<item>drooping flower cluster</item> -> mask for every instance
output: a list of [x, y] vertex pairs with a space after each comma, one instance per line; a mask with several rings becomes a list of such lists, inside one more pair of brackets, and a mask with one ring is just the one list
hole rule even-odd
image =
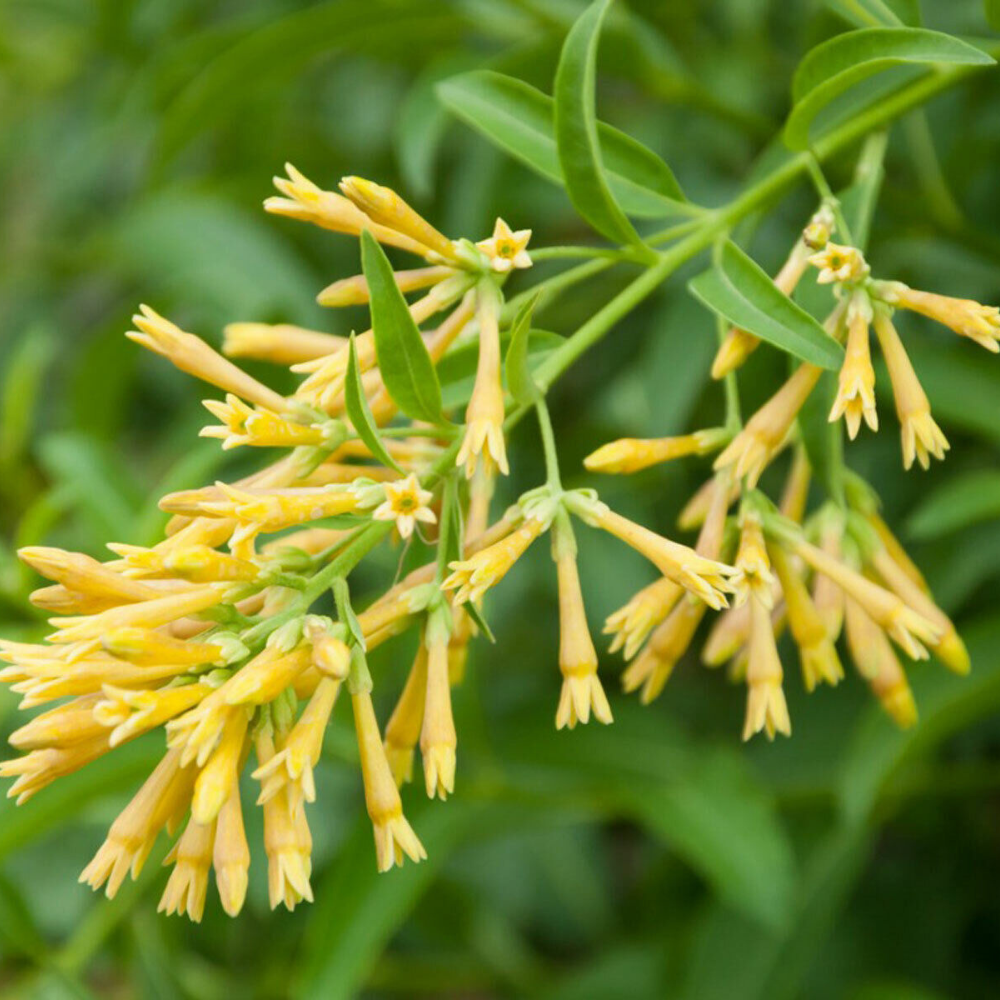
[[[585, 460], [592, 471], [628, 473], [684, 455], [717, 454], [714, 474], [682, 512], [681, 529], [701, 529], [694, 547], [675, 542], [612, 511], [593, 491], [562, 489], [543, 392], [532, 400], [542, 424], [550, 477], [490, 523], [494, 479], [509, 470], [504, 422], [513, 408], [501, 379], [505, 283], [513, 271], [530, 267], [529, 230], [512, 231], [501, 219], [485, 241], [450, 240], [389, 189], [352, 176], [335, 193], [321, 189], [289, 166], [266, 210], [360, 238], [364, 273], [333, 282], [317, 296], [323, 306], [371, 305], [372, 328], [348, 339], [285, 324], [235, 323], [226, 328], [223, 354], [143, 305], [128, 336], [225, 394], [204, 404], [217, 422], [201, 431], [223, 446], [285, 449], [281, 455], [244, 479], [170, 493], [159, 504], [171, 516], [164, 539], [150, 548], [112, 542], [110, 561], [48, 547], [23, 548], [20, 558], [52, 583], [32, 593], [33, 604], [54, 614], [52, 633], [41, 643], [0, 642], [1, 678], [22, 696], [21, 708], [47, 707], [10, 737], [23, 756], [0, 764], [19, 803], [123, 743], [159, 729], [166, 738], [163, 758], [115, 822], [80, 879], [112, 896], [143, 868], [161, 831], [176, 835], [161, 909], [201, 920], [212, 870], [225, 912], [238, 914], [246, 896], [250, 859], [238, 780], [247, 767], [260, 790], [271, 907], [311, 900], [311, 837], [306, 807], [317, 800], [315, 776], [328, 724], [347, 687], [379, 871], [426, 855], [404, 814], [400, 788], [411, 780], [418, 746], [427, 796], [443, 799], [455, 792], [459, 741], [450, 701], [487, 596], [535, 541], [549, 532], [560, 615], [558, 728], [613, 720], [584, 606], [573, 519], [612, 535], [646, 557], [660, 576], [608, 619], [605, 630], [629, 662], [623, 684], [648, 702], [660, 694], [709, 610], [719, 611], [702, 653], [709, 667], [728, 661], [748, 690], [744, 736], [791, 732], [776, 639], [786, 624], [799, 651], [805, 687], [839, 683], [843, 672], [835, 644], [843, 627], [854, 663], [896, 721], [910, 725], [917, 711], [894, 645], [913, 659], [933, 653], [957, 673], [970, 667], [961, 641], [859, 481], [850, 480], [843, 500], [806, 514], [811, 469], [794, 422], [822, 373], [804, 363], [742, 429], [731, 422], [681, 437], [611, 442]], [[867, 329], [873, 323], [893, 380], [908, 465], [946, 448], [891, 322], [892, 308], [919, 310], [996, 350], [997, 311], [873, 280], [859, 251], [829, 243], [833, 214], [824, 207], [814, 216], [775, 282], [789, 294], [813, 263], [839, 291], [826, 331], [848, 345], [833, 417], [844, 416], [853, 437], [862, 419], [876, 427]], [[358, 612], [347, 581], [355, 567], [393, 532], [404, 542], [423, 539], [437, 554]], [[367, 653], [411, 628], [421, 637], [407, 680], [384, 728], [376, 716]], [[475, 379], [460, 428], [441, 413], [433, 366], [468, 342], [478, 350]], [[287, 398], [241, 370], [229, 357], [271, 361], [305, 377]], [[779, 508], [754, 488], [767, 465], [788, 446], [794, 458]], [[729, 376], [759, 343], [751, 333], [733, 329], [722, 343], [712, 374]], [[381, 245], [421, 257], [419, 268], [393, 271]], [[314, 606], [331, 597], [335, 618]]]

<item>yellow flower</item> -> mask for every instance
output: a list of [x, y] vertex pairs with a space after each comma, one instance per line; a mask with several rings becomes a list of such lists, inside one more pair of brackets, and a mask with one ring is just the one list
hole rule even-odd
[[766, 605], [758, 599], [756, 593], [752, 593], [749, 601], [750, 611], [750, 646], [746, 680], [748, 688], [747, 708], [743, 736], [744, 742], [756, 733], [764, 731], [769, 740], [773, 740], [775, 733], [791, 736], [791, 725], [782, 685], [783, 673], [777, 651], [770, 613]]
[[820, 270], [816, 280], [820, 284], [856, 282], [866, 277], [870, 270], [861, 252], [855, 248], [829, 242], [823, 250], [809, 257], [808, 263]]
[[223, 637], [216, 635], [205, 641], [182, 640], [152, 629], [133, 627], [122, 627], [108, 631], [101, 636], [101, 644], [105, 651], [115, 657], [143, 666], [167, 663], [188, 665], [221, 664], [228, 661], [231, 655], [246, 655], [245, 648], [234, 636]]
[[804, 362], [769, 401], [758, 410], [715, 461], [714, 468], [719, 470], [733, 465], [737, 477], [746, 477], [748, 486], [753, 489], [766, 467], [781, 447], [796, 417], [819, 379], [822, 369]]
[[696, 630], [707, 609], [705, 604], [690, 597], [684, 597], [674, 608], [665, 621], [654, 631], [647, 644], [625, 672], [622, 679], [624, 690], [629, 693], [643, 686], [640, 699], [643, 704], [648, 704], [658, 697], [678, 662], [689, 646]]
[[916, 458], [925, 470], [929, 467], [930, 455], [942, 461], [949, 445], [944, 435], [931, 416], [929, 401], [921, 386], [903, 345], [892, 323], [887, 310], [881, 308], [876, 310], [874, 325], [891, 380], [897, 413], [900, 422], [904, 468], [909, 469]]
[[419, 256], [427, 255], [427, 248], [410, 236], [384, 225], [370, 218], [347, 198], [339, 194], [321, 189], [310, 181], [290, 164], [286, 163], [285, 168], [289, 178], [273, 177], [274, 185], [286, 198], [270, 197], [263, 203], [266, 212], [310, 222], [330, 231], [357, 236], [365, 229], [369, 230], [379, 242], [397, 247]]
[[879, 282], [875, 291], [882, 300], [893, 306], [914, 311], [930, 318], [948, 327], [958, 334], [969, 338], [993, 353], [1000, 352], [1000, 308], [981, 304], [973, 300], [955, 298], [912, 289], [900, 282]]
[[377, 520], [394, 521], [397, 530], [404, 539], [408, 539], [412, 534], [417, 522], [433, 524], [438, 520], [429, 505], [433, 495], [431, 491], [422, 489], [415, 474], [411, 473], [406, 479], [384, 485], [386, 500], [374, 509], [372, 516]]
[[415, 659], [395, 708], [386, 726], [384, 743], [386, 756], [394, 779], [398, 788], [412, 780], [414, 749], [420, 737], [424, 714], [424, 707], [428, 682], [427, 678], [428, 656], [427, 648], [422, 637]]
[[457, 738], [453, 719], [448, 671], [448, 634], [441, 629], [439, 634], [428, 635], [427, 641], [426, 691], [420, 741], [427, 797], [444, 799], [454, 791]]
[[[712, 503], [718, 477], [714, 476], [704, 482], [692, 495], [679, 514], [677, 521], [677, 527], [683, 531], [690, 531], [701, 527], [707, 516]], [[726, 498], [726, 510], [739, 497], [741, 490], [741, 485], [738, 480], [728, 477], [728, 490]]]
[[344, 195], [372, 220], [381, 225], [407, 236], [425, 248], [423, 255], [431, 259], [439, 258], [447, 261], [460, 263], [461, 259], [451, 241], [437, 230], [392, 190], [360, 177], [349, 176], [342, 179], [339, 186]]
[[214, 820], [203, 826], [192, 818], [181, 837], [163, 863], [174, 865], [158, 907], [158, 913], [186, 915], [195, 923], [199, 923], [203, 915], [214, 841], [216, 824]]
[[816, 571], [828, 577], [842, 589], [846, 597], [852, 598], [913, 659], [926, 658], [928, 654], [922, 643], [934, 644], [940, 638], [940, 631], [933, 623], [910, 607], [896, 595], [874, 583], [827, 553], [803, 540], [799, 540], [793, 550]]
[[[828, 635], [832, 641], [836, 642], [842, 629], [844, 602], [844, 592], [831, 578], [821, 573], [816, 573], [813, 580], [812, 599]], [[818, 514], [819, 526], [819, 547], [831, 560], [840, 561], [842, 554], [841, 544], [844, 530], [844, 523], [841, 513], [830, 506]]]
[[266, 648], [234, 674], [218, 691], [223, 703], [231, 706], [261, 704], [271, 701], [292, 684], [297, 676], [311, 664], [312, 653], [310, 645], [302, 645], [286, 653], [272, 646]]
[[[370, 293], [365, 275], [356, 275], [332, 283], [317, 295], [317, 302], [321, 305], [329, 307], [337, 307], [369, 304]], [[457, 273], [453, 268], [444, 266], [427, 267], [393, 272], [395, 282], [400, 291], [404, 293], [420, 290], [433, 286]]]
[[27, 546], [18, 550], [19, 559], [42, 575], [61, 584], [71, 592], [110, 599], [111, 605], [141, 601], [161, 596], [155, 589], [143, 583], [126, 578], [114, 569], [86, 555], [46, 546]]
[[109, 898], [114, 897], [128, 874], [134, 879], [139, 875], [160, 831], [166, 826], [169, 831], [186, 809], [190, 798], [195, 768], [182, 768], [178, 751], [168, 751], [137, 793], [113, 823], [106, 839], [93, 859], [82, 872], [79, 880], [96, 890], [106, 883], [105, 895]]
[[653, 628], [665, 619], [683, 594], [683, 588], [672, 580], [662, 577], [641, 590], [625, 605], [606, 619], [603, 633], [614, 635], [608, 651], [614, 653], [621, 649], [626, 660], [630, 660], [642, 645]]
[[843, 670], [833, 642], [827, 632], [826, 627], [809, 594], [804, 581], [795, 569], [786, 552], [778, 545], [769, 545], [771, 561], [777, 573], [785, 603], [788, 622], [792, 635], [799, 650], [803, 679], [807, 691], [812, 692], [819, 683], [835, 685], [843, 678]]
[[105, 728], [99, 720], [95, 718], [94, 709], [99, 699], [99, 695], [89, 694], [75, 699], [34, 717], [28, 722], [14, 731], [8, 738], [10, 745], [19, 750], [26, 751], [57, 747], [64, 748], [98, 739], [105, 735]]
[[94, 707], [93, 714], [96, 721], [112, 730], [109, 737], [109, 746], [114, 747], [161, 724], [198, 704], [212, 689], [204, 683], [196, 683], [175, 687], [170, 687], [148, 690], [131, 690], [106, 684], [103, 689], [103, 698]]
[[779, 504], [779, 512], [786, 518], [797, 523], [802, 521], [807, 504], [811, 475], [811, 468], [805, 448], [800, 445], [795, 448], [790, 469], [786, 478]]
[[286, 407], [285, 399], [250, 376], [219, 354], [199, 337], [183, 331], [147, 306], [140, 305], [140, 312], [131, 319], [139, 331], [127, 331], [126, 337], [165, 357], [181, 370], [213, 385], [278, 413], [283, 412]]
[[845, 629], [848, 648], [857, 669], [868, 682], [873, 692], [887, 712], [901, 728], [910, 728], [917, 722], [917, 709], [909, 683], [885, 633], [869, 616], [858, 602], [849, 597], [845, 601]]
[[352, 694], [352, 699], [365, 793], [366, 807], [374, 829], [377, 865], [379, 872], [389, 871], [394, 864], [402, 865], [404, 854], [416, 863], [426, 858], [425, 850], [402, 813], [402, 803], [383, 746], [373, 708], [369, 690], [360, 690]]
[[715, 450], [725, 442], [729, 435], [725, 428], [711, 428], [680, 437], [670, 437], [654, 439], [642, 439], [624, 438], [603, 445], [584, 459], [584, 465], [588, 470], [607, 473], [632, 473], [656, 464], [687, 455], [703, 455]]
[[662, 574], [682, 586], [716, 610], [727, 605], [726, 595], [732, 588], [728, 578], [734, 574], [733, 568], [717, 561], [703, 557], [689, 547], [665, 538], [613, 512], [604, 504], [598, 501], [582, 500], [578, 494], [567, 494], [565, 503], [587, 523], [606, 531], [625, 542], [652, 562]]
[[940, 638], [929, 643], [931, 649], [948, 668], [959, 675], [966, 675], [971, 671], [971, 664], [969, 655], [951, 620], [935, 603], [925, 590], [919, 586], [886, 548], [881, 548], [872, 555], [872, 565], [891, 590], [900, 596], [909, 606], [922, 615], [938, 629]]
[[[283, 904], [291, 911], [302, 899], [312, 902], [313, 896], [310, 882], [312, 841], [304, 809], [292, 810], [287, 788], [283, 788], [264, 803], [264, 841], [268, 864], [269, 902], [272, 910]], [[254, 744], [259, 768], [265, 768], [276, 752], [274, 738], [269, 728], [264, 727], [255, 735]]]
[[457, 589], [454, 599], [456, 604], [479, 600], [485, 592], [500, 581], [530, 545], [548, 525], [544, 519], [529, 516], [525, 518], [522, 524], [499, 541], [479, 551], [467, 559], [451, 562], [448, 567], [453, 571], [442, 583], [443, 590]]
[[228, 711], [218, 743], [208, 758], [195, 781], [191, 807], [193, 821], [202, 824], [209, 824], [214, 821], [226, 800], [238, 783], [240, 765], [249, 718], [247, 711], [240, 707]]
[[496, 468], [505, 475], [509, 473], [503, 429], [504, 413], [504, 398], [500, 371], [501, 359], [499, 326], [500, 304], [499, 293], [491, 283], [481, 283], [477, 291], [479, 330], [479, 351], [476, 377], [471, 398], [466, 413], [466, 431], [455, 462], [459, 466], [464, 466], [467, 478], [472, 478], [480, 461], [489, 469]]
[[235, 322], [224, 326], [222, 351], [226, 356], [253, 359], [285, 365], [291, 365], [325, 356], [346, 347], [346, 340], [342, 337], [289, 324], [273, 324], [254, 322]]
[[476, 243], [476, 247], [488, 257], [492, 269], [499, 273], [505, 273], [513, 269], [524, 269], [532, 266], [532, 261], [526, 249], [532, 234], [531, 230], [512, 231], [503, 219], [497, 218], [492, 236]]
[[340, 682], [325, 676], [319, 682], [306, 707], [284, 740], [282, 748], [265, 764], [252, 773], [252, 777], [262, 783], [258, 803], [262, 804], [272, 798], [281, 790], [286, 790], [292, 811], [298, 808], [303, 800], [310, 803], [316, 800], [314, 769], [320, 758], [326, 729], [340, 689]]
[[757, 513], [748, 509], [741, 515], [741, 527], [740, 542], [735, 563], [736, 572], [731, 581], [735, 595], [735, 603], [743, 604], [751, 594], [769, 609], [773, 606], [772, 592], [774, 584], [774, 578], [770, 568], [761, 519]]
[[847, 313], [848, 335], [845, 358], [839, 374], [837, 394], [829, 418], [832, 423], [844, 415], [850, 439], [857, 437], [862, 417], [872, 431], [877, 431], [878, 423], [874, 391], [875, 376], [870, 357], [869, 326], [872, 316], [871, 304], [865, 291], [857, 291], [852, 297]]
[[225, 401], [205, 400], [202, 404], [222, 422], [221, 426], [207, 426], [201, 429], [200, 436], [218, 438], [223, 441], [222, 449], [227, 450], [243, 445], [267, 447], [319, 446], [336, 443], [336, 425], [323, 426], [294, 423], [263, 407], [251, 408], [230, 392]]
[[212, 860], [219, 895], [223, 908], [228, 915], [235, 916], [241, 911], [247, 893], [250, 853], [244, 827], [240, 793], [238, 783], [233, 789], [220, 811], [217, 819]]
[[598, 661], [587, 623], [576, 559], [576, 549], [567, 517], [564, 512], [554, 531], [553, 548], [557, 567], [560, 629], [559, 666], [563, 680], [556, 716], [556, 729], [573, 728], [578, 723], [588, 724], [591, 712], [600, 723], [609, 724], [613, 721], [611, 709], [597, 673]]

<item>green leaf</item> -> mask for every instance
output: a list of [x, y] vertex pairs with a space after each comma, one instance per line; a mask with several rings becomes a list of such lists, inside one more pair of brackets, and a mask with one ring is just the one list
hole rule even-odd
[[339, 619], [347, 628], [358, 647], [362, 651], [366, 649], [366, 644], [363, 630], [353, 609], [350, 597], [349, 584], [345, 578], [341, 577], [333, 581], [332, 588]]
[[403, 412], [412, 418], [439, 424], [445, 422], [441, 412], [441, 392], [434, 366], [418, 328], [394, 279], [392, 268], [383, 250], [368, 230], [361, 233], [362, 268], [370, 290], [372, 327], [374, 334], [378, 364], [387, 391]]
[[532, 314], [538, 299], [538, 294], [523, 304], [516, 315], [512, 326], [510, 342], [506, 357], [505, 365], [508, 388], [515, 400], [522, 405], [530, 405], [537, 401], [540, 396], [540, 391], [533, 378], [528, 363], [528, 354], [529, 338]]
[[846, 20], [860, 27], [883, 26], [898, 26], [905, 23], [920, 24], [919, 0], [894, 0], [894, 5], [902, 11], [902, 19], [889, 0], [825, 0], [826, 6]]
[[442, 501], [441, 531], [438, 540], [439, 566], [444, 571], [451, 562], [462, 559], [464, 531], [461, 504], [458, 497], [458, 480], [454, 473], [445, 478]]
[[[437, 93], [441, 101], [459, 118], [516, 159], [545, 178], [563, 186], [564, 178], [554, 135], [554, 100], [523, 81], [491, 71], [475, 71], [451, 78], [437, 85]], [[604, 123], [598, 123], [597, 130], [604, 170], [611, 192], [627, 214], [647, 218], [662, 218], [686, 212], [684, 196], [670, 168], [652, 151], [624, 133]]]
[[706, 306], [734, 325], [803, 360], [831, 370], [838, 369], [843, 359], [843, 348], [827, 334], [816, 320], [779, 290], [768, 275], [732, 242], [726, 241], [716, 266], [690, 280], [688, 288]]
[[596, 121], [596, 56], [601, 25], [612, 0], [596, 0], [573, 25], [564, 43], [556, 73], [554, 89], [555, 100], [554, 121], [558, 155], [568, 195], [578, 212], [599, 232], [613, 242], [641, 245], [642, 241], [608, 187], [600, 153]]
[[963, 474], [946, 481], [925, 498], [907, 520], [908, 535], [921, 540], [934, 539], [980, 522], [1000, 518], [1000, 471], [993, 469], [985, 469]]
[[985, 15], [989, 25], [995, 29], [1000, 30], [1000, 0], [984, 0]]
[[709, 880], [720, 897], [764, 924], [778, 928], [786, 919], [792, 902], [795, 883], [795, 867], [790, 845], [772, 802], [750, 775], [739, 755], [721, 749], [703, 756], [674, 781], [642, 788], [623, 782], [619, 795], [636, 818], [653, 834], [665, 841]]
[[474, 602], [469, 601], [463, 605], [464, 609], [484, 637], [492, 644], [496, 644], [496, 638], [485, 618], [481, 610], [476, 606]]
[[942, 64], [989, 65], [995, 61], [981, 50], [959, 39], [942, 33], [916, 28], [872, 27], [838, 35], [814, 48], [802, 59], [793, 81], [793, 107], [784, 129], [784, 141], [791, 149], [805, 149], [810, 143], [809, 127], [820, 112], [853, 86], [890, 67], [908, 64], [932, 66]]
[[853, 245], [866, 251], [873, 219], [884, 177], [883, 159], [887, 141], [887, 133], [879, 132], [868, 137], [858, 160], [854, 182], [839, 195], [842, 211], [850, 231]]
[[387, 467], [395, 469], [403, 475], [403, 471], [391, 456], [381, 440], [364, 391], [357, 359], [355, 336], [353, 331], [350, 336], [348, 366], [345, 378], [344, 394], [346, 412], [358, 436], [368, 448], [375, 459]]

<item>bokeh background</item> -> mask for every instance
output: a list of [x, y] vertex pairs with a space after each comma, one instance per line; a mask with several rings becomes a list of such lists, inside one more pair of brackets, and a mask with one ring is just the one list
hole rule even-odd
[[[112, 903], [75, 883], [106, 829], [163, 748], [159, 732], [58, 783], [21, 808], [0, 804], [0, 995], [7, 997], [279, 998], [351, 996], [793, 998], [900, 1000], [1000, 996], [1000, 363], [968, 343], [907, 316], [904, 337], [953, 448], [946, 463], [904, 476], [890, 401], [882, 399], [884, 430], [849, 447], [848, 463], [877, 486], [887, 512], [971, 646], [973, 676], [958, 681], [933, 663], [912, 668], [922, 724], [898, 733], [856, 677], [806, 698], [789, 648], [786, 661], [794, 737], [775, 745], [738, 743], [744, 692], [688, 656], [657, 703], [645, 710], [616, 692], [619, 661], [601, 663], [617, 721], [557, 734], [552, 725], [557, 693], [554, 567], [540, 544], [490, 600], [497, 645], [477, 644], [455, 704], [461, 744], [457, 795], [430, 806], [411, 788], [405, 806], [430, 853], [429, 862], [377, 877], [348, 716], [339, 705], [310, 818], [316, 841], [313, 907], [269, 912], [258, 810], [246, 810], [255, 857], [249, 903], [238, 922], [224, 917], [213, 892], [201, 927], [154, 914], [166, 875], [154, 860]], [[15, 561], [16, 547], [44, 542], [100, 555], [108, 538], [150, 545], [164, 525], [154, 502], [165, 491], [240, 474], [241, 464], [196, 437], [205, 389], [122, 338], [139, 300], [216, 343], [227, 320], [287, 321], [344, 333], [365, 314], [321, 311], [313, 297], [331, 279], [358, 271], [356, 242], [263, 214], [260, 204], [287, 159], [325, 187], [351, 172], [396, 186], [449, 235], [487, 236], [498, 212], [541, 245], [592, 239], [560, 190], [511, 161], [445, 113], [433, 94], [435, 81], [470, 68], [495, 67], [549, 90], [561, 40], [583, 3], [559, 0], [5, 0], [0, 12], [0, 628], [7, 637], [38, 637], [45, 624], [25, 601], [36, 580]], [[632, 0], [611, 20], [601, 52], [600, 114], [660, 152], [693, 199], [715, 204], [736, 192], [787, 113], [790, 75], [808, 48], [857, 20], [867, 4], [841, 0]], [[715, 324], [686, 293], [680, 273], [565, 376], [553, 393], [553, 412], [568, 485], [598, 485], [611, 503], [665, 532], [708, 466], [695, 459], [600, 484], [582, 474], [581, 457], [611, 437], [671, 434], [719, 420], [721, 393], [706, 382]], [[877, 273], [958, 295], [1000, 302], [1000, 75], [986, 71], [895, 125], [869, 252]], [[580, 556], [592, 627], [650, 579], [648, 567], [620, 547], [585, 533]], [[814, 203], [804, 186], [737, 235], [766, 268], [777, 266]], [[623, 268], [582, 287], [538, 318], [542, 326], [565, 335], [630, 277]], [[979, 0], [923, 0], [926, 25], [981, 38], [989, 33]], [[529, 420], [512, 438], [514, 475], [499, 503], [540, 481], [543, 465]], [[746, 407], [774, 390], [786, 361], [761, 349], [742, 377]], [[398, 640], [373, 664], [384, 713], [408, 666], [413, 647]], [[389, 554], [360, 577], [355, 592], [383, 587], [395, 568]], [[15, 698], [0, 695], [1, 734], [19, 724]], [[829, 165], [835, 185], [849, 182], [852, 158]], [[916, 3], [889, 3], [910, 19]]]

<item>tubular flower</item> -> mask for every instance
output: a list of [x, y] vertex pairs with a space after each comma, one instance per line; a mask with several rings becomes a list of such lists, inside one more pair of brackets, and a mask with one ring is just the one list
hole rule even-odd
[[672, 580], [665, 578], [660, 578], [640, 591], [624, 606], [609, 616], [605, 622], [604, 633], [614, 635], [608, 651], [613, 653], [622, 650], [626, 660], [631, 660], [654, 628], [667, 617], [684, 592], [683, 588]]
[[584, 464], [587, 470], [608, 473], [630, 473], [686, 455], [705, 455], [717, 449], [727, 440], [729, 433], [723, 428], [712, 428], [684, 436], [641, 440], [643, 439], [624, 438], [604, 445], [585, 458]]
[[894, 307], [917, 312], [948, 327], [958, 334], [967, 337], [986, 349], [994, 353], [1000, 352], [1000, 308], [981, 304], [973, 300], [955, 298], [912, 289], [900, 282], [877, 282], [876, 293], [881, 300]]
[[804, 685], [808, 692], [812, 692], [821, 682], [834, 686], [843, 679], [843, 670], [834, 644], [801, 576], [796, 572], [788, 555], [780, 545], [769, 545], [768, 549], [781, 586], [789, 627], [799, 652]]
[[904, 468], [911, 468], [915, 458], [926, 471], [932, 456], [942, 461], [949, 445], [944, 435], [931, 416], [929, 401], [921, 386], [907, 354], [886, 310], [876, 309], [874, 324], [892, 384], [897, 413], [900, 422]]
[[395, 865], [402, 865], [404, 854], [416, 863], [426, 858], [426, 852], [402, 813], [402, 803], [382, 743], [368, 690], [360, 690], [352, 695], [355, 724], [358, 740], [367, 809], [374, 828], [377, 863], [379, 871], [387, 871]]
[[[811, 219], [794, 245], [787, 259], [774, 279], [775, 286], [787, 296], [791, 296], [809, 265], [812, 252], [825, 248], [834, 223], [832, 210], [824, 204]], [[750, 332], [732, 326], [723, 340], [713, 361], [711, 375], [713, 379], [721, 379], [741, 366], [749, 356], [759, 345], [759, 339]]]
[[714, 464], [716, 470], [732, 466], [737, 477], [746, 477], [749, 488], [755, 487], [764, 470], [783, 444], [796, 417], [819, 379], [822, 369], [804, 362], [776, 394], [755, 413], [743, 428], [717, 458]]
[[203, 916], [212, 857], [216, 825], [214, 820], [205, 826], [191, 819], [179, 840], [166, 858], [165, 863], [174, 865], [157, 910], [166, 914], [186, 915], [194, 922], [199, 923]]
[[923, 659], [928, 655], [923, 643], [933, 644], [940, 639], [940, 630], [924, 616], [916, 612], [897, 596], [867, 579], [843, 563], [803, 540], [799, 540], [793, 551], [816, 571], [825, 575], [838, 585], [847, 597], [851, 598], [913, 659]]
[[457, 739], [452, 712], [448, 663], [448, 630], [434, 627], [434, 618], [425, 641], [427, 645], [426, 690], [420, 740], [427, 797], [445, 800], [454, 790]]
[[[317, 300], [320, 305], [331, 307], [358, 305], [367, 305], [370, 301], [370, 291], [365, 275], [356, 275], [352, 277], [336, 281], [319, 293]], [[453, 268], [442, 266], [427, 267], [394, 272], [395, 283], [401, 292], [407, 293], [431, 287], [456, 274]]]
[[771, 572], [767, 549], [765, 545], [762, 522], [758, 514], [752, 510], [747, 510], [742, 514], [740, 541], [735, 563], [736, 573], [731, 580], [735, 595], [735, 603], [740, 606], [752, 595], [766, 607], [770, 610], [773, 606], [772, 592], [775, 578]]
[[346, 340], [341, 337], [288, 324], [274, 324], [251, 322], [229, 323], [224, 329], [222, 351], [227, 357], [245, 358], [286, 365], [291, 365], [325, 356], [346, 346]]
[[852, 440], [856, 437], [863, 418], [871, 430], [878, 431], [878, 422], [874, 392], [875, 376], [870, 357], [869, 327], [872, 317], [872, 308], [866, 292], [858, 290], [853, 294], [847, 313], [848, 336], [845, 358], [839, 374], [837, 393], [829, 418], [832, 423], [844, 415], [849, 435]]
[[601, 723], [609, 724], [613, 721], [610, 707], [597, 673], [598, 661], [588, 627], [577, 566], [576, 547], [568, 517], [563, 513], [553, 528], [553, 556], [557, 566], [560, 629], [559, 666], [563, 680], [556, 716], [556, 729], [575, 728], [577, 723], [588, 724], [591, 714]]
[[221, 422], [221, 426], [208, 426], [201, 429], [200, 436], [222, 439], [224, 450], [244, 445], [271, 447], [315, 446], [339, 443], [337, 425], [325, 426], [294, 423], [263, 407], [252, 408], [243, 403], [236, 395], [228, 393], [225, 402], [207, 400], [202, 403]]
[[428, 682], [428, 653], [426, 644], [421, 640], [416, 656], [397, 704], [385, 728], [384, 747], [392, 775], [398, 788], [412, 780], [414, 752], [421, 733]]
[[917, 708], [905, 673], [884, 630], [877, 625], [858, 602], [849, 597], [845, 600], [845, 628], [848, 648], [852, 659], [859, 672], [868, 682], [872, 690], [886, 711], [901, 728], [910, 728], [917, 722]]
[[505, 475], [509, 473], [503, 429], [504, 411], [504, 398], [500, 372], [501, 359], [499, 326], [500, 302], [493, 283], [482, 282], [477, 290], [479, 329], [479, 353], [475, 385], [466, 413], [466, 432], [455, 463], [465, 468], [467, 478], [472, 478], [481, 461], [488, 470], [495, 468]]
[[744, 742], [758, 732], [764, 731], [769, 740], [773, 740], [775, 733], [791, 736], [791, 725], [782, 685], [783, 673], [777, 650], [771, 618], [767, 605], [762, 602], [754, 590], [748, 602], [750, 609], [750, 646], [746, 677], [748, 692], [747, 707], [743, 735]]
[[732, 568], [713, 559], [704, 558], [687, 546], [669, 540], [611, 511], [606, 504], [596, 501], [571, 498], [568, 502], [573, 504], [573, 509], [585, 522], [610, 533], [635, 549], [652, 562], [664, 576], [674, 581], [715, 609], [726, 606], [726, 594], [732, 590], [729, 578], [734, 572]]

